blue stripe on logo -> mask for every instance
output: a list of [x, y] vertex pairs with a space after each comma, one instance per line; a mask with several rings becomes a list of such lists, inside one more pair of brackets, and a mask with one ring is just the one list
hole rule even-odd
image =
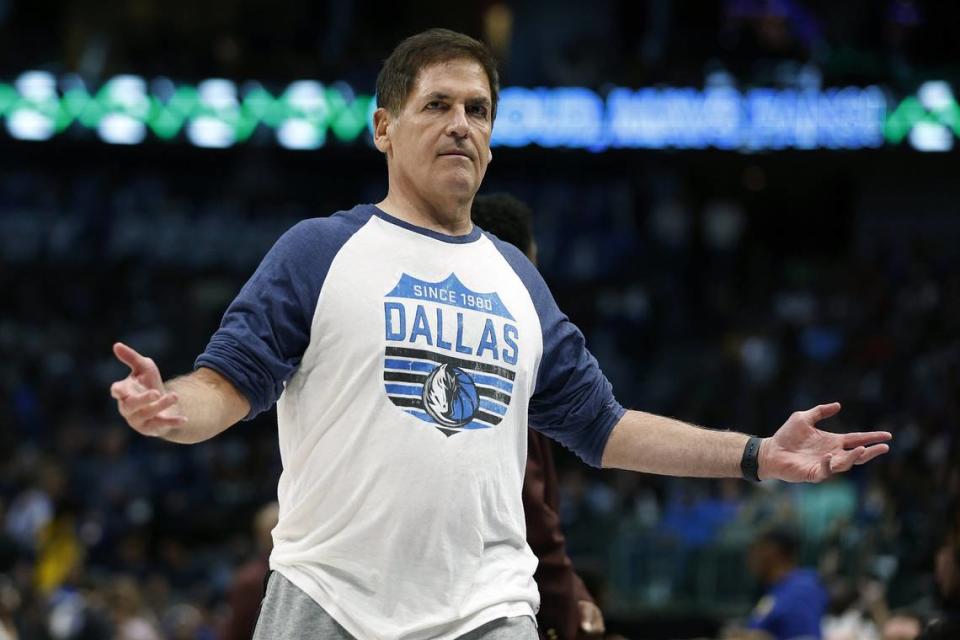
[[425, 372], [430, 372], [437, 367], [437, 363], [428, 362], [405, 360], [386, 358], [385, 361], [385, 369], [390, 369]]
[[[436, 424], [435, 420], [425, 413], [411, 409], [404, 409], [405, 412], [421, 420], [432, 424]], [[481, 421], [474, 420], [474, 421], [460, 428], [464, 430], [483, 429], [489, 428], [493, 426], [486, 423], [481, 423]]]
[[413, 396], [420, 397], [423, 392], [423, 386], [415, 386], [399, 384], [386, 384], [385, 387], [388, 394]]
[[481, 399], [479, 403], [480, 408], [481, 408], [501, 416], [505, 415], [507, 411], [507, 407], [495, 402], [490, 401], [486, 399]]
[[480, 374], [471, 373], [469, 375], [474, 379], [475, 383], [483, 385], [495, 387], [506, 391], [512, 393], [513, 389], [513, 384], [498, 377]]

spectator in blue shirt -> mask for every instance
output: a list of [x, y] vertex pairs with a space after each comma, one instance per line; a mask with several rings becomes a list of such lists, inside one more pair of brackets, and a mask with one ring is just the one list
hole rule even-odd
[[748, 568], [764, 586], [766, 590], [749, 617], [746, 627], [754, 633], [746, 632], [742, 637], [759, 638], [772, 638], [776, 640], [821, 640], [821, 622], [827, 607], [828, 595], [815, 571], [798, 567], [797, 561], [798, 543], [796, 537], [789, 532], [775, 529], [761, 534], [751, 545], [748, 556]]

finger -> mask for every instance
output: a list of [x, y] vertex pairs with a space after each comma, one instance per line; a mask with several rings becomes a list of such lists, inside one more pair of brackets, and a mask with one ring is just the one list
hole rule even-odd
[[120, 413], [126, 416], [133, 414], [149, 404], [160, 399], [162, 395], [159, 391], [153, 390], [147, 390], [143, 392], [129, 395], [120, 400]]
[[144, 392], [147, 388], [142, 385], [132, 378], [127, 378], [123, 380], [113, 383], [110, 388], [110, 393], [112, 397], [118, 400], [122, 400], [132, 395]]
[[148, 360], [132, 348], [120, 342], [113, 344], [113, 351], [116, 357], [122, 362], [129, 367], [134, 375], [139, 375], [145, 372], [148, 366]]
[[849, 451], [833, 456], [830, 465], [831, 473], [841, 473], [850, 469], [865, 451], [865, 447], [858, 447]]
[[143, 405], [128, 417], [129, 421], [145, 422], [153, 418], [158, 416], [161, 412], [177, 403], [178, 399], [176, 394], [171, 393], [165, 395], [157, 400]]
[[860, 465], [864, 464], [888, 452], [889, 450], [889, 446], [885, 444], [879, 444], [866, 448], [865, 450], [858, 459], [855, 464]]
[[162, 417], [158, 416], [148, 420], [137, 430], [147, 435], [159, 435], [169, 429], [179, 427], [187, 422], [187, 416], [180, 416]]
[[846, 450], [860, 446], [867, 446], [872, 444], [886, 441], [892, 439], [892, 433], [884, 431], [877, 431], [873, 432], [862, 432], [846, 434], [843, 437], [843, 445]]
[[819, 405], [803, 412], [804, 416], [814, 423], [831, 417], [835, 415], [841, 410], [841, 406], [839, 402], [835, 402], [829, 404]]

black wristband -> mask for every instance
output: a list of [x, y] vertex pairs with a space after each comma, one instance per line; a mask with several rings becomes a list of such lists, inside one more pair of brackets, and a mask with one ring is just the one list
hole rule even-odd
[[756, 482], [761, 482], [758, 474], [759, 468], [758, 455], [763, 438], [755, 437], [750, 437], [744, 449], [740, 465], [742, 476], [745, 480]]

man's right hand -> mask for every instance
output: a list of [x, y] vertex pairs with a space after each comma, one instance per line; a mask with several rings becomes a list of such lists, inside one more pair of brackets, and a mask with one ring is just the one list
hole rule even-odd
[[166, 391], [158, 368], [152, 359], [143, 356], [125, 344], [119, 342], [114, 344], [113, 349], [115, 356], [131, 369], [126, 378], [111, 385], [111, 395], [117, 402], [120, 414], [134, 430], [144, 435], [156, 437], [162, 437], [169, 431], [186, 423], [187, 419], [179, 409], [177, 394]]

